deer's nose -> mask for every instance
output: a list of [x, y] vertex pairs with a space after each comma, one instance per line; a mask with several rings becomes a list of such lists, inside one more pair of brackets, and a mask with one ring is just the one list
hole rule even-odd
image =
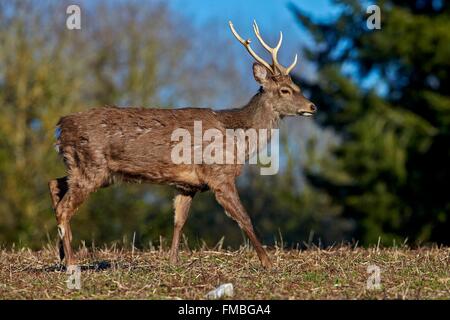
[[317, 110], [317, 106], [316, 108], [315, 104], [311, 103], [310, 106], [311, 113], [312, 112], [316, 112]]

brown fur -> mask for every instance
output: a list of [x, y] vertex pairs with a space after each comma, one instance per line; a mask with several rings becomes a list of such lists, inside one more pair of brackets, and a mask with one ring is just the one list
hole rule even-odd
[[203, 129], [216, 128], [225, 134], [225, 129], [276, 128], [280, 119], [284, 116], [293, 115], [303, 112], [315, 113], [315, 106], [304, 98], [297, 85], [293, 84], [289, 76], [273, 78], [265, 67], [255, 63], [254, 68], [255, 79], [262, 85], [260, 92], [254, 96], [247, 105], [239, 109], [215, 111], [208, 109], [193, 108], [179, 109], [156, 109], [107, 107], [94, 109], [62, 117], [58, 124], [60, 132], [56, 145], [67, 167], [68, 176], [50, 181], [49, 187], [62, 241], [61, 259], [65, 256], [67, 266], [75, 263], [70, 243], [72, 237], [69, 221], [74, 213], [90, 194], [99, 188], [108, 186], [118, 179], [130, 182], [143, 182], [173, 185], [181, 194], [175, 198], [175, 228], [171, 252], [171, 261], [176, 263], [180, 233], [187, 218], [190, 205], [195, 193], [211, 189], [215, 194], [217, 200], [245, 232], [254, 246], [263, 266], [269, 267], [271, 262], [254, 232], [251, 221], [240, 201], [234, 181], [243, 168], [241, 164], [208, 165], [204, 164], [176, 165], [171, 161], [171, 151], [174, 144], [171, 140], [171, 133], [178, 128], [184, 128], [193, 133], [194, 121], [201, 120]]

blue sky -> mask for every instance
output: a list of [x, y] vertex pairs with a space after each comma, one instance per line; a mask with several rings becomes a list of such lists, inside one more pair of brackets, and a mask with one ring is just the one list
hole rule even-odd
[[195, 26], [202, 27], [212, 25], [214, 30], [210, 29], [210, 33], [216, 31], [216, 36], [230, 41], [230, 47], [226, 50], [235, 50], [235, 56], [245, 63], [247, 68], [243, 68], [242, 77], [244, 83], [254, 84], [250, 70], [251, 58], [243, 56], [244, 51], [234, 39], [228, 27], [228, 21], [231, 20], [239, 34], [244, 38], [253, 40], [253, 49], [267, 60], [267, 54], [256, 41], [252, 28], [253, 19], [257, 21], [263, 37], [270, 45], [275, 46], [279, 35], [279, 31], [283, 31], [283, 44], [279, 54], [280, 63], [288, 66], [293, 60], [295, 54], [299, 54], [299, 62], [294, 72], [300, 73], [307, 78], [315, 78], [315, 71], [313, 65], [304, 60], [301, 47], [312, 45], [313, 41], [307, 31], [300, 25], [288, 5], [293, 4], [315, 19], [328, 19], [337, 15], [338, 9], [332, 0], [169, 0], [165, 2], [175, 12], [189, 19]]
[[[253, 40], [255, 44], [251, 45], [264, 58], [267, 53], [257, 44], [252, 28], [253, 19], [257, 21], [263, 37], [270, 45], [275, 46], [279, 35], [279, 31], [283, 31], [283, 44], [279, 54], [280, 62], [287, 65], [291, 63], [295, 53], [299, 54], [299, 65], [295, 68], [297, 72], [301, 71], [305, 75], [314, 74], [308, 63], [304, 63], [301, 47], [314, 44], [308, 32], [299, 24], [297, 19], [289, 8], [289, 4], [295, 5], [314, 19], [328, 19], [337, 15], [339, 10], [333, 0], [149, 0], [145, 2], [162, 2], [168, 5], [174, 12], [186, 18], [196, 26], [208, 32], [208, 26], [213, 26], [209, 31], [218, 37], [228, 40], [232, 43], [236, 42], [229, 30], [228, 21], [231, 20], [242, 37]], [[236, 44], [230, 48], [238, 53], [242, 53], [242, 48]], [[81, 1], [85, 6], [96, 2], [86, 0]], [[112, 0], [108, 3], [128, 2], [126, 0]]]
[[288, 8], [288, 4], [291, 3], [319, 18], [326, 18], [335, 11], [330, 0], [225, 0], [218, 0], [214, 1], [210, 0], [169, 0], [168, 2], [174, 9], [178, 8], [182, 8], [182, 12], [192, 18], [194, 22], [203, 22], [212, 19], [226, 22], [230, 19], [236, 21], [244, 22], [244, 18], [252, 20], [254, 18], [261, 22], [268, 23], [278, 26], [289, 26], [296, 21]]
[[[252, 22], [255, 18], [264, 37], [270, 44], [275, 45], [279, 30], [283, 31], [283, 45], [280, 53], [281, 61], [286, 64], [290, 64], [295, 53], [300, 53], [300, 70], [307, 77], [314, 76], [315, 71], [307, 64], [303, 63], [300, 47], [314, 44], [309, 34], [299, 23], [289, 8], [289, 4], [293, 4], [313, 18], [319, 20], [326, 20], [337, 16], [340, 10], [332, 0], [171, 0], [166, 1], [172, 9], [189, 18], [195, 25], [202, 26], [212, 21], [220, 26], [224, 26], [225, 33], [220, 36], [227, 36], [232, 37], [228, 30], [228, 21], [232, 20], [238, 32], [245, 38], [255, 39], [252, 29]], [[382, 83], [378, 83], [378, 77], [375, 73], [364, 80], [363, 87], [369, 88], [375, 86], [379, 94], [385, 94], [386, 90]], [[350, 66], [346, 66], [348, 73], [354, 74]], [[256, 52], [263, 52], [259, 46], [255, 45]], [[298, 73], [299, 68], [295, 68]]]
[[[242, 37], [255, 40], [252, 28], [253, 18], [257, 21], [263, 37], [270, 45], [275, 46], [279, 35], [279, 31], [283, 31], [283, 44], [279, 54], [281, 63], [289, 66], [295, 54], [299, 54], [299, 63], [295, 71], [300, 72], [307, 77], [314, 77], [315, 72], [312, 66], [304, 61], [301, 52], [301, 47], [313, 44], [311, 37], [305, 29], [301, 27], [289, 7], [289, 4], [293, 4], [315, 19], [328, 19], [337, 15], [338, 11], [337, 7], [332, 0], [209, 0], [170, 0], [165, 2], [176, 12], [186, 17], [195, 25], [200, 27], [212, 22], [222, 30], [216, 36], [223, 37], [229, 37], [233, 43], [234, 39], [228, 29], [228, 21], [231, 20]], [[265, 53], [258, 44], [253, 44], [254, 49], [264, 57]], [[251, 81], [251, 74], [248, 72], [242, 75], [246, 80]], [[237, 44], [234, 48], [237, 54], [242, 53], [242, 49]]]
[[331, 0], [214, 0], [171, 0], [166, 2], [175, 10], [190, 18], [194, 24], [201, 25], [211, 21], [227, 26], [228, 20], [232, 20], [238, 30], [250, 31], [253, 19], [256, 19], [261, 29], [268, 29], [273, 33], [277, 34], [278, 30], [282, 30], [286, 41], [307, 37], [307, 33], [299, 27], [295, 18], [288, 7], [289, 3], [293, 3], [300, 8], [314, 17], [320, 19], [328, 18], [336, 13], [336, 9]]

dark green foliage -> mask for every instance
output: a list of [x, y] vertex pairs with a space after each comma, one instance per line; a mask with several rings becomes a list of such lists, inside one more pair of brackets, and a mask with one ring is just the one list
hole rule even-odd
[[450, 243], [450, 198], [447, 193], [450, 188], [450, 135], [450, 32], [450, 7], [446, 1], [378, 1], [381, 11], [381, 30], [369, 30], [366, 26], [366, 6], [356, 1], [336, 1], [341, 9], [340, 15], [332, 21], [322, 22], [313, 21], [293, 5], [293, 12], [312, 35], [316, 43], [308, 52], [308, 57], [318, 65], [318, 81], [307, 86], [312, 100], [319, 106], [320, 114], [318, 118], [323, 126], [335, 130], [342, 142], [332, 151], [336, 160], [322, 165], [319, 170], [308, 172], [308, 178], [313, 186], [331, 196], [334, 203], [341, 208], [344, 216], [355, 220], [357, 224], [354, 236], [367, 244], [376, 242], [379, 236], [386, 243], [407, 238], [412, 242], [427, 242]]

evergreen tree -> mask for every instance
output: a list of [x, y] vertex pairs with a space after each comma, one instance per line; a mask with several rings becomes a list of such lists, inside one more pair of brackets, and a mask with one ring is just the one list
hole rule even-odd
[[376, 242], [379, 236], [386, 243], [407, 238], [413, 242], [433, 242], [449, 244], [450, 216], [450, 169], [450, 44], [450, 4], [444, 1], [423, 0], [419, 1], [390, 0], [377, 2], [381, 10], [381, 30], [370, 30], [367, 26], [367, 2], [352, 0], [335, 1], [340, 10], [337, 19], [317, 22], [292, 4], [291, 9], [313, 37], [315, 45], [307, 50], [308, 59], [317, 63], [318, 75], [317, 81], [303, 85], [319, 108], [317, 119], [323, 127], [334, 129], [339, 140], [330, 157], [308, 171], [308, 179], [311, 185], [331, 196], [334, 203], [341, 207], [344, 216], [357, 222], [354, 237], [367, 244]]

